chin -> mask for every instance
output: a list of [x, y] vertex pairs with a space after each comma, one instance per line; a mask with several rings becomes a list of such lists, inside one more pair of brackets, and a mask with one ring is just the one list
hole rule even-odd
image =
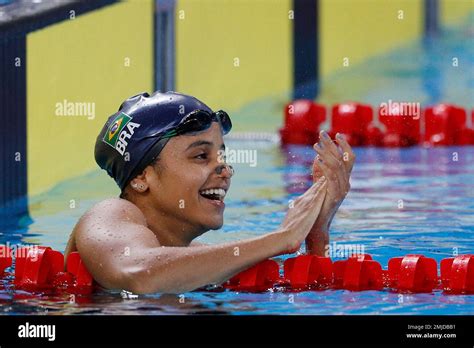
[[207, 230], [217, 230], [223, 227], [223, 218], [221, 217], [222, 218], [218, 218], [206, 221], [203, 225], [206, 229]]

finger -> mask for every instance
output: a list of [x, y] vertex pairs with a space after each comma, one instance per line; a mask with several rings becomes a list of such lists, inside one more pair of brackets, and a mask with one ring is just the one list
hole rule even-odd
[[321, 186], [326, 182], [326, 178], [325, 176], [321, 176], [313, 185], [317, 186], [317, 187]]
[[[323, 174], [316, 165], [316, 163], [318, 155], [316, 154], [315, 158], [314, 156], [313, 164], [311, 167], [311, 174], [313, 178], [313, 183], [315, 183]], [[318, 146], [317, 142], [316, 144], [313, 145], [313, 147], [316, 151], [316, 146]]]
[[318, 157], [315, 162], [316, 165], [323, 174], [325, 178], [329, 181], [331, 180], [331, 176], [333, 175], [333, 171], [328, 167], [326, 163], [321, 160], [318, 154]]
[[312, 184], [311, 187], [305, 192], [312, 196], [313, 195], [318, 191], [319, 191], [321, 187], [325, 186], [327, 184], [327, 180], [325, 176], [322, 176], [319, 180]]
[[318, 160], [316, 164], [320, 169], [323, 173], [326, 178], [328, 178], [328, 187], [330, 194], [334, 197], [338, 197], [348, 190], [347, 189], [348, 183], [346, 179], [346, 176], [343, 171], [339, 170], [335, 170], [329, 166], [326, 162]]
[[351, 147], [343, 135], [337, 132], [336, 137], [336, 141], [339, 145], [341, 148], [343, 152], [343, 160], [349, 176], [352, 171], [355, 160], [355, 155]]
[[306, 199], [310, 200], [316, 193], [320, 187], [324, 185], [327, 181], [326, 177], [322, 176], [315, 182], [300, 196], [295, 200], [295, 204], [298, 201], [303, 201]]
[[324, 186], [325, 187], [327, 183], [327, 180], [325, 176], [322, 176], [307, 190], [308, 195], [311, 197], [313, 197], [320, 189], [320, 188]]
[[309, 208], [313, 209], [315, 202], [320, 201], [318, 200], [323, 200], [326, 195], [327, 191], [327, 180], [323, 179], [325, 180], [320, 180], [319, 185], [317, 183], [313, 184], [311, 188], [304, 194], [300, 196], [301, 200], [298, 202], [298, 206], [305, 211], [309, 209]]
[[[313, 183], [317, 182], [317, 181], [323, 174], [316, 165], [317, 158], [320, 156], [316, 155], [314, 159], [312, 164], [311, 175], [312, 175]], [[315, 145], [316, 147], [316, 144]]]
[[351, 147], [344, 136], [343, 135], [338, 133], [336, 136], [336, 141], [341, 148], [343, 152], [343, 160], [349, 174], [350, 176], [351, 171], [352, 171], [355, 160], [355, 155]]
[[324, 181], [318, 189], [313, 199], [313, 209], [314, 207], [315, 209], [314, 204], [316, 204], [319, 206], [317, 208], [319, 212], [319, 208], [320, 209], [325, 198], [327, 193], [327, 185], [328, 185], [327, 181]]
[[334, 143], [329, 136], [327, 132], [323, 131], [319, 132], [320, 142], [322, 144], [322, 148], [327, 149], [334, 157], [338, 159], [342, 159], [342, 153], [338, 147]]
[[[343, 161], [342, 162], [342, 158], [340, 159], [334, 158], [334, 156], [329, 152], [324, 150], [317, 146], [316, 145], [315, 149], [318, 155], [327, 166], [334, 171], [334, 174], [339, 176], [343, 178], [347, 176], [347, 171]], [[331, 177], [332, 179], [332, 174]]]
[[340, 159], [334, 158], [330, 152], [326, 151], [316, 144], [315, 149], [318, 154], [326, 165], [334, 172], [330, 175], [325, 175], [332, 180], [337, 181], [337, 187], [333, 187], [332, 190], [340, 194], [344, 193], [348, 191], [349, 183], [349, 179], [350, 173], [347, 172], [346, 166], [342, 158]]

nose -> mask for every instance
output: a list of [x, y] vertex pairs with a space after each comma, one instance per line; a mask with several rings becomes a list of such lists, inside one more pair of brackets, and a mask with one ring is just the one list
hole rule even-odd
[[[234, 172], [234, 170], [232, 166], [228, 164], [221, 164], [223, 165], [218, 165], [215, 170], [216, 173], [220, 176], [224, 177], [224, 175], [229, 178], [233, 176]], [[223, 174], [224, 172], [224, 168], [225, 170], [225, 174]]]

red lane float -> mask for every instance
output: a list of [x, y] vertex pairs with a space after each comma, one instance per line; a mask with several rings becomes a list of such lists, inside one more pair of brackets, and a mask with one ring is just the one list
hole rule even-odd
[[82, 261], [78, 252], [73, 252], [69, 254], [67, 259], [66, 272], [62, 272], [58, 273], [53, 282], [54, 287], [58, 288], [74, 293], [84, 293], [84, 294], [92, 292], [93, 288], [94, 282], [93, 278], [86, 268]]
[[[19, 289], [31, 290], [60, 289], [78, 293], [87, 293], [93, 290], [93, 279], [82, 262], [78, 252], [74, 252], [70, 253], [67, 260], [66, 271], [64, 271], [64, 256], [61, 252], [56, 251], [49, 247], [39, 246], [25, 247], [17, 249], [15, 257], [14, 284]], [[11, 256], [6, 258], [1, 258], [1, 253], [6, 247], [0, 245], [0, 264], [8, 266], [12, 264]]]
[[357, 103], [343, 103], [334, 105], [332, 109], [332, 124], [329, 133], [333, 139], [337, 133], [344, 134], [347, 140], [351, 146], [360, 146], [365, 145], [370, 126], [373, 119], [373, 110], [371, 106]]
[[279, 270], [279, 266], [277, 262], [273, 260], [265, 260], [238, 274], [225, 283], [224, 282], [224, 287], [236, 291], [259, 292], [266, 291], [280, 281]]
[[460, 137], [459, 141], [456, 145], [474, 145], [474, 109], [473, 109], [471, 114], [470, 127], [466, 126], [460, 131]]
[[390, 259], [388, 265], [388, 271], [390, 286], [395, 289], [400, 291], [417, 292], [431, 292], [436, 287], [438, 282], [437, 271], [437, 264], [435, 260], [421, 255], [409, 255], [402, 257], [398, 257]]
[[362, 145], [367, 146], [379, 147], [383, 146], [384, 136], [384, 134], [382, 130], [374, 124], [369, 124], [365, 133], [364, 144]]
[[27, 247], [19, 248], [16, 255], [15, 274], [14, 282], [17, 287], [24, 288], [45, 288], [52, 287], [52, 283], [56, 275], [61, 272], [64, 266], [64, 256], [59, 252], [54, 250], [49, 247], [37, 246], [39, 247]]
[[416, 145], [420, 142], [420, 115], [405, 115], [402, 110], [391, 110], [389, 115], [387, 115], [383, 112], [384, 108], [380, 107], [379, 110], [379, 120], [386, 128], [386, 130], [383, 139], [383, 145], [386, 147], [404, 147]]
[[457, 257], [444, 259], [441, 262], [440, 267], [443, 286], [447, 292], [454, 293], [474, 293], [474, 255], [462, 255]]
[[474, 145], [474, 129], [467, 128], [463, 128], [460, 132], [459, 138], [459, 142], [455, 145]]
[[438, 105], [425, 109], [424, 115], [425, 125], [424, 145], [460, 145], [462, 141], [469, 143], [469, 131], [471, 130], [466, 127], [466, 111], [459, 107], [453, 105], [443, 104], [438, 104]]
[[[428, 146], [474, 145], [474, 127], [472, 120], [468, 126], [466, 110], [458, 106], [449, 104], [439, 104], [428, 107], [424, 110], [405, 108], [398, 106], [378, 107], [378, 118], [379, 124], [383, 129], [379, 128], [373, 121], [373, 111], [372, 106], [354, 102], [335, 104], [332, 108], [331, 127], [328, 132], [332, 138], [337, 133], [344, 134], [349, 143], [353, 146], [370, 146], [403, 147], [416, 145], [421, 143]], [[280, 131], [282, 144], [290, 144], [311, 145], [318, 141], [318, 134], [320, 126], [325, 120], [326, 110], [325, 106], [315, 103], [310, 100], [297, 100], [285, 106], [285, 112], [284, 126]], [[473, 110], [471, 118], [474, 118]]]
[[320, 289], [329, 287], [333, 281], [333, 265], [330, 258], [310, 255], [305, 255], [287, 259], [284, 263], [284, 278], [291, 288], [295, 290]]
[[383, 286], [382, 269], [381, 265], [378, 262], [374, 261], [370, 255], [365, 254], [363, 255], [352, 256], [348, 259], [334, 262], [334, 281], [335, 287], [354, 291], [369, 290], [382, 290]]
[[280, 135], [283, 144], [296, 144], [305, 145], [317, 143], [318, 138], [318, 130], [321, 123], [325, 121], [326, 117], [326, 107], [314, 103], [310, 100], [296, 100], [285, 106], [285, 119], [283, 128], [280, 129]]
[[93, 284], [93, 278], [86, 268], [82, 261], [78, 252], [73, 252], [69, 254], [67, 261], [67, 266], [66, 268], [68, 272], [75, 276], [76, 280], [76, 286], [84, 286], [91, 287]]
[[0, 245], [0, 275], [4, 273], [5, 269], [11, 266], [12, 264], [12, 258], [11, 249], [6, 246], [2, 245]]

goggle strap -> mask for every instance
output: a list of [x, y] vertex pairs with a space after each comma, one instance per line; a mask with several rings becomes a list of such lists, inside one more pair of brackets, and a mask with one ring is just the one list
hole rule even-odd
[[169, 138], [177, 135], [177, 131], [173, 129], [173, 130], [168, 131], [161, 137], [164, 138]]

